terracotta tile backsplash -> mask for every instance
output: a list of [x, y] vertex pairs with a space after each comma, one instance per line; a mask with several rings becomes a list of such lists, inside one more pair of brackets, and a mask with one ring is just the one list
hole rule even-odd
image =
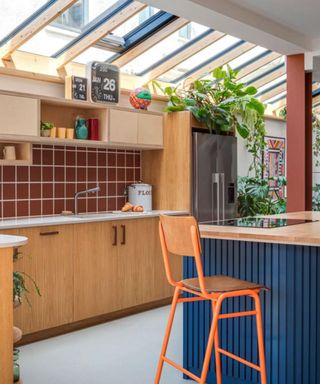
[[74, 196], [75, 192], [99, 185], [102, 190], [96, 195], [83, 196], [79, 198], [79, 212], [93, 212], [115, 210], [120, 209], [125, 201], [124, 188], [128, 185], [141, 179], [141, 153], [137, 151], [109, 150], [97, 148], [69, 147], [42, 145], [33, 145], [33, 166], [0, 166], [0, 194], [1, 198], [0, 205], [1, 218], [60, 214], [64, 210], [73, 210]]

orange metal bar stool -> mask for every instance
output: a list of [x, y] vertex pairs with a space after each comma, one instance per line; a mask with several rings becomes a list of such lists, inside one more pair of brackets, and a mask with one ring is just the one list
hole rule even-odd
[[[220, 355], [224, 355], [257, 370], [260, 374], [262, 384], [267, 384], [261, 308], [259, 292], [266, 287], [262, 285], [222, 275], [205, 277], [201, 260], [201, 246], [198, 225], [194, 217], [187, 217], [161, 216], [159, 226], [161, 244], [167, 279], [175, 288], [172, 304], [154, 383], [160, 383], [161, 375], [164, 362], [169, 364], [200, 384], [206, 383], [212, 350], [214, 346], [217, 384], [222, 384], [222, 379]], [[177, 303], [196, 301], [211, 300], [213, 317], [208, 340], [201, 376], [200, 378], [166, 357], [166, 353]], [[259, 355], [259, 366], [221, 348], [219, 344], [218, 321], [222, 319], [234, 318], [243, 316], [256, 316], [257, 335]], [[184, 256], [194, 256], [198, 277], [175, 282], [171, 272], [169, 260], [169, 253]], [[245, 296], [252, 298], [255, 304], [255, 310], [224, 314], [220, 313], [223, 301], [228, 298], [240, 297]], [[192, 293], [194, 297], [183, 298], [179, 296], [183, 292]]]

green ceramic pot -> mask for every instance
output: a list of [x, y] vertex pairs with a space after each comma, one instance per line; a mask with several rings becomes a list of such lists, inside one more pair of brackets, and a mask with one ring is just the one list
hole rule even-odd
[[88, 133], [87, 122], [85, 118], [80, 118], [79, 116], [76, 120], [75, 125], [75, 131], [76, 137], [77, 139], [86, 140], [88, 139]]

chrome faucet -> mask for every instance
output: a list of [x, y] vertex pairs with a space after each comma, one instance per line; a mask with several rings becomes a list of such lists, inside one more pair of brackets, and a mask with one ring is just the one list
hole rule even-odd
[[77, 215], [78, 213], [78, 200], [79, 196], [92, 193], [96, 193], [100, 191], [100, 187], [98, 184], [96, 187], [80, 191], [76, 192], [74, 196], [74, 214]]

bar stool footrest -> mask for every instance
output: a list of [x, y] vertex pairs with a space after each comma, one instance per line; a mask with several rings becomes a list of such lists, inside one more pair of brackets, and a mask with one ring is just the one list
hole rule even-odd
[[260, 366], [259, 366], [240, 357], [227, 351], [220, 348], [217, 348], [218, 352], [225, 355], [230, 358], [235, 360], [250, 367], [251, 368], [256, 370], [260, 372], [261, 370]]
[[173, 361], [164, 356], [162, 356], [162, 359], [167, 363], [175, 368], [179, 370], [183, 373], [188, 376], [195, 381], [199, 383], [200, 382], [200, 378], [195, 375], [178, 364], [177, 364]]

